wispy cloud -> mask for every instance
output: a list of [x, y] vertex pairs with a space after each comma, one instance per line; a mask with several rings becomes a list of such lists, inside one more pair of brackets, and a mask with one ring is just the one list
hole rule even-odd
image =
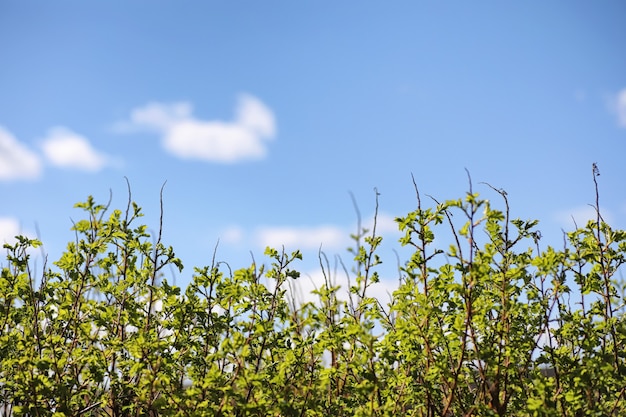
[[242, 226], [234, 225], [223, 230], [220, 234], [220, 241], [234, 245], [250, 245], [257, 248], [261, 248], [270, 247], [280, 249], [284, 247], [287, 251], [313, 249], [317, 250], [321, 247], [324, 249], [344, 249], [349, 239], [349, 232], [345, 229], [333, 225], [311, 226], [259, 226], [247, 232]]
[[[336, 225], [326, 224], [322, 225], [306, 226], [286, 225], [258, 226], [248, 230], [238, 225], [233, 225], [222, 230], [220, 234], [221, 241], [232, 245], [248, 244], [258, 248], [264, 248], [268, 246], [278, 249], [285, 247], [288, 251], [298, 249], [306, 249], [343, 250], [354, 244], [350, 236], [356, 232], [356, 225], [345, 227]], [[379, 213], [376, 224], [376, 235], [395, 240], [400, 234], [393, 216], [383, 213]], [[367, 235], [371, 235], [373, 228], [373, 219], [366, 219], [361, 226], [367, 230]]]
[[220, 235], [220, 240], [226, 243], [230, 244], [237, 245], [243, 242], [245, 238], [245, 232], [243, 228], [239, 226], [236, 225], [225, 228]]
[[[337, 285], [341, 287], [336, 294], [338, 299], [342, 301], [348, 302], [350, 298], [349, 289], [350, 285], [356, 285], [354, 276], [348, 277], [341, 267], [335, 268], [331, 265], [331, 272], [318, 269], [302, 273], [300, 277], [295, 280], [290, 280], [287, 295], [289, 299], [294, 298], [298, 304], [310, 302], [314, 303], [319, 302], [319, 296], [312, 292], [322, 288], [328, 279], [331, 286]], [[383, 306], [390, 300], [390, 295], [398, 288], [399, 282], [392, 280], [380, 280], [379, 282], [369, 285], [365, 296], [377, 298]], [[356, 301], [356, 296], [353, 296], [353, 300]], [[340, 272], [335, 273], [335, 270]]]
[[[592, 206], [589, 205], [583, 206], [574, 207], [570, 209], [562, 210], [556, 213], [555, 218], [564, 228], [568, 229], [572, 228], [576, 225], [579, 227], [584, 227], [589, 220], [597, 220], [597, 215], [596, 211]], [[603, 209], [601, 211], [602, 218], [608, 223], [612, 223], [613, 219], [612, 213]]]
[[22, 144], [6, 129], [0, 126], [0, 180], [35, 179], [41, 176], [42, 168], [41, 158]]
[[22, 234], [24, 234], [21, 229], [18, 220], [14, 218], [10, 217], [0, 217], [0, 247], [5, 243], [11, 243], [11, 244], [15, 242], [15, 236]]
[[617, 109], [618, 121], [620, 125], [621, 126], [626, 128], [626, 89], [624, 89], [618, 94], [617, 103]]
[[44, 154], [49, 161], [55, 166], [65, 168], [71, 168], [94, 172], [103, 169], [109, 162], [109, 158], [105, 155], [95, 150], [86, 138], [64, 127], [57, 127], [51, 129], [41, 145]]
[[155, 131], [162, 135], [162, 143], [165, 150], [180, 158], [187, 159], [197, 159], [212, 162], [232, 163], [248, 160], [261, 159], [267, 155], [267, 142], [275, 137], [276, 133], [275, 117], [271, 109], [258, 99], [250, 95], [244, 94], [239, 97], [233, 121], [201, 120], [193, 116], [193, 106], [190, 102], [167, 103], [152, 102], [131, 112], [130, 122], [125, 122], [117, 125], [118, 130], [126, 131], [145, 128]]
[[587, 98], [587, 94], [585, 90], [581, 89], [576, 89], [573, 95], [575, 100], [580, 103], [584, 102]]
[[[398, 224], [395, 220], [395, 217], [390, 215], [386, 213], [379, 213], [376, 220], [376, 229], [377, 235], [401, 235], [398, 228]], [[373, 218], [368, 221], [367, 229], [371, 231], [373, 228]]]
[[617, 94], [611, 101], [610, 106], [615, 113], [616, 113], [618, 125], [621, 127], [626, 128], [626, 87], [619, 92]]
[[276, 248], [280, 248], [284, 246], [289, 249], [314, 249], [322, 247], [326, 249], [333, 249], [343, 247], [348, 243], [349, 236], [344, 229], [333, 226], [299, 227], [290, 227], [262, 227], [257, 230], [255, 234], [255, 240], [259, 246], [264, 247], [268, 246]]
[[[306, 255], [313, 251], [321, 250], [326, 254], [323, 259], [328, 259], [329, 272], [318, 268], [302, 272], [301, 276], [296, 281], [290, 280], [290, 287], [288, 291], [288, 297], [294, 297], [297, 303], [320, 301], [318, 296], [312, 293], [316, 289], [322, 288], [328, 277], [332, 285], [342, 286], [337, 295], [340, 300], [349, 301], [349, 279], [339, 259], [344, 257], [352, 285], [356, 284], [350, 261], [353, 256], [346, 253], [347, 248], [354, 245], [350, 235], [356, 233], [356, 225], [343, 226], [327, 224], [325, 225], [303, 226], [284, 225], [278, 226], [260, 226], [247, 229], [238, 225], [231, 226], [223, 230], [220, 236], [220, 241], [232, 245], [245, 246], [249, 245], [257, 249], [269, 246], [279, 250], [284, 248], [287, 253], [297, 249], [302, 250], [306, 259], [310, 260], [315, 258]], [[393, 216], [385, 213], [379, 213], [376, 225], [376, 234], [394, 242], [400, 234]], [[378, 283], [372, 284], [368, 291], [368, 296], [377, 297], [384, 306], [389, 299], [389, 295], [398, 287], [398, 281], [393, 279], [382, 279]], [[361, 226], [369, 230], [367, 235], [371, 235], [373, 227], [373, 217], [365, 217]], [[396, 276], [393, 272], [390, 276]], [[329, 274], [333, 276], [324, 277]]]

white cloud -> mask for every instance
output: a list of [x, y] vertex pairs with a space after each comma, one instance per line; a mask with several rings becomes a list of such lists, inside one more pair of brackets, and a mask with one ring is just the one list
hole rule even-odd
[[38, 178], [41, 174], [42, 170], [42, 166], [40, 158], [17, 140], [8, 130], [0, 126], [0, 180], [31, 179]]
[[164, 148], [171, 153], [183, 159], [198, 159], [216, 162], [234, 162], [244, 159], [259, 159], [265, 156], [266, 148], [261, 138], [252, 131], [239, 125], [219, 122], [204, 122], [192, 120], [176, 124], [166, 132], [164, 139]]
[[167, 130], [176, 124], [192, 118], [192, 113], [193, 109], [191, 104], [186, 102], [167, 104], [153, 102], [141, 108], [134, 109], [131, 114], [131, 126], [141, 126], [151, 128], [157, 130]]
[[45, 155], [52, 164], [60, 167], [73, 168], [89, 171], [99, 171], [109, 163], [108, 157], [94, 149], [86, 138], [68, 129], [61, 127], [50, 129], [48, 136], [44, 140], [41, 146]]
[[222, 231], [220, 238], [223, 241], [230, 244], [237, 244], [241, 243], [244, 238], [244, 232], [242, 228], [238, 226], [232, 226]]
[[163, 147], [172, 154], [182, 159], [197, 159], [213, 162], [233, 163], [238, 161], [264, 158], [267, 153], [267, 141], [273, 139], [276, 134], [275, 118], [271, 110], [257, 98], [249, 95], [240, 95], [234, 119], [230, 122], [216, 120], [212, 121], [201, 120], [194, 117], [192, 104], [187, 102], [167, 103], [152, 102], [143, 107], [135, 109], [131, 112], [130, 122], [117, 124], [117, 130], [126, 131], [141, 128], [154, 130], [162, 134]]
[[[592, 206], [586, 205], [588, 206], [581, 206], [561, 211], [556, 214], [556, 219], [566, 230], [575, 227], [573, 222], [580, 228], [585, 226], [589, 220], [597, 220], [597, 215], [596, 211]], [[602, 217], [607, 223], [612, 224], [613, 215], [608, 211], [601, 208], [601, 213]]]
[[335, 226], [327, 225], [307, 227], [299, 226], [259, 226], [247, 231], [243, 228], [237, 225], [233, 225], [222, 230], [219, 236], [220, 241], [232, 245], [247, 245], [263, 249], [268, 246], [279, 250], [284, 247], [289, 251], [298, 249], [302, 250], [309, 249], [319, 250], [321, 245], [323, 250], [332, 249], [345, 249], [348, 243], [349, 237], [349, 231]]
[[[398, 223], [395, 221], [395, 217], [384, 213], [379, 213], [376, 220], [376, 233], [378, 236], [399, 235]], [[373, 217], [368, 219], [365, 228], [369, 230], [368, 234], [372, 234], [371, 233], [373, 229], [374, 221]]]
[[19, 222], [16, 219], [8, 217], [0, 217], [0, 248], [5, 243], [11, 243], [11, 244], [15, 242], [15, 236], [22, 234]]
[[25, 230], [20, 226], [20, 222], [14, 217], [0, 217], [0, 249], [2, 249], [2, 245], [6, 243], [14, 244], [16, 241], [15, 236], [25, 236], [30, 239], [34, 239], [35, 237], [33, 233]]
[[[301, 273], [300, 277], [295, 280], [290, 280], [287, 295], [288, 299], [295, 299], [297, 304], [303, 304], [309, 302], [315, 303], [319, 301], [319, 296], [313, 293], [313, 291], [318, 290], [324, 286], [326, 279], [324, 273], [320, 268], [315, 270]], [[343, 274], [341, 278], [333, 276], [329, 277], [331, 285], [340, 285], [341, 287], [337, 294], [337, 298], [346, 302], [349, 298], [347, 284], [347, 280]]]
[[[233, 225], [222, 230], [219, 237], [222, 242], [230, 244], [247, 244], [262, 248], [269, 246], [278, 249], [285, 247], [289, 250], [302, 249], [300, 250], [310, 249], [319, 250], [321, 245], [322, 250], [338, 250], [342, 251], [354, 244], [350, 235], [356, 233], [356, 225], [345, 227], [328, 225], [305, 226], [280, 225], [276, 226], [259, 226], [248, 231], [237, 225]], [[376, 235], [384, 237], [385, 240], [395, 241], [401, 235], [393, 216], [383, 213], [379, 213], [376, 226]], [[366, 236], [371, 236], [373, 225], [373, 218], [367, 218], [362, 226], [368, 230]]]
[[244, 127], [254, 132], [260, 136], [271, 138], [276, 134], [275, 119], [272, 111], [259, 100], [253, 96], [244, 94], [240, 96], [236, 116], [236, 124]]
[[258, 229], [255, 234], [255, 239], [259, 246], [264, 247], [268, 246], [279, 249], [283, 246], [290, 249], [319, 249], [321, 245], [323, 249], [336, 248], [345, 246], [349, 237], [348, 233], [343, 229], [333, 226], [301, 227], [262, 227]]
[[[299, 304], [309, 302], [315, 303], [319, 301], [319, 296], [313, 293], [313, 291], [322, 288], [329, 277], [331, 285], [339, 285], [340, 287], [337, 293], [337, 298], [342, 301], [348, 302], [350, 297], [349, 294], [349, 284], [356, 285], [355, 277], [351, 274], [349, 283], [347, 276], [340, 267], [336, 276], [332, 271], [330, 276], [325, 277], [324, 272], [320, 269], [302, 273], [300, 277], [295, 280], [289, 280], [290, 286], [287, 292], [287, 297], [290, 299], [295, 297], [295, 301]], [[382, 279], [378, 282], [370, 285], [367, 290], [366, 296], [376, 298], [384, 307], [388, 303], [392, 294], [398, 287], [399, 282], [396, 280], [386, 280]], [[353, 296], [353, 300], [356, 301], [356, 296]]]
[[626, 88], [620, 91], [617, 95], [615, 102], [615, 108], [617, 115], [618, 120], [618, 124], [622, 127], [626, 128]]

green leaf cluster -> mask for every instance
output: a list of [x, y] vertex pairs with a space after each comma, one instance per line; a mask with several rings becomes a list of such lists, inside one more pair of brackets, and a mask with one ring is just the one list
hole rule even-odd
[[[612, 229], [602, 218], [596, 203], [597, 219], [567, 234], [563, 249], [541, 247], [537, 221], [511, 218], [506, 192], [494, 189], [504, 208], [498, 209], [470, 188], [465, 197], [424, 207], [417, 191], [417, 209], [396, 220], [402, 235], [400, 243], [412, 252], [400, 269], [401, 282], [387, 305], [372, 295], [372, 285], [380, 280], [378, 250], [383, 240], [374, 228], [354, 233], [353, 266], [351, 272], [339, 261], [347, 278], [347, 299], [341, 298], [337, 272], [323, 252], [319, 257], [326, 283], [314, 291], [317, 302], [298, 303], [293, 295], [300, 252], [287, 253], [267, 247], [266, 262], [234, 270], [227, 264], [214, 261], [208, 266], [195, 268], [190, 285], [184, 290], [167, 281], [166, 272], [184, 267], [171, 248], [161, 241], [162, 224], [154, 237], [145, 225], [136, 225], [143, 214], [139, 205], [130, 202], [125, 212], [97, 204], [91, 197], [77, 205], [86, 217], [73, 225], [75, 236], [59, 260], [36, 277], [30, 266], [30, 251], [42, 243], [23, 237], [5, 247], [7, 255], [0, 274], [0, 415], [29, 416], [610, 416], [626, 415], [626, 322], [624, 318], [624, 284], [619, 278], [626, 259], [626, 231]], [[442, 238], [452, 243], [441, 248]]]

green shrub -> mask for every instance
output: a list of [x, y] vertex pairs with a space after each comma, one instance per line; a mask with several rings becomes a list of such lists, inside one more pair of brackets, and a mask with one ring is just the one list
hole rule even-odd
[[[183, 269], [173, 250], [161, 241], [161, 232], [152, 237], [144, 225], [137, 225], [142, 210], [133, 202], [122, 212], [97, 204], [91, 197], [76, 206], [85, 212], [85, 219], [74, 224], [75, 237], [53, 269], [47, 268], [36, 278], [29, 267], [29, 251], [41, 243], [23, 236], [9, 246], [0, 280], [0, 415], [29, 416], [398, 416], [510, 415], [515, 416], [626, 416], [626, 325], [622, 314], [624, 299], [617, 277], [626, 255], [626, 232], [612, 229], [602, 218], [596, 201], [597, 219], [567, 234], [564, 249], [540, 248], [536, 221], [510, 218], [506, 192], [494, 189], [504, 204], [499, 211], [470, 187], [466, 197], [424, 207], [417, 191], [417, 209], [396, 220], [403, 235], [400, 242], [413, 252], [401, 269], [402, 280], [388, 305], [370, 296], [370, 286], [380, 279], [376, 267], [381, 261], [376, 252], [382, 241], [375, 229], [357, 231], [353, 252], [355, 265], [348, 300], [340, 300], [331, 269], [323, 267], [327, 284], [315, 292], [318, 302], [298, 304], [287, 296], [288, 285], [299, 276], [295, 264], [302, 254], [266, 249], [268, 264], [232, 270], [224, 263], [195, 269], [191, 284], [184, 290], [168, 283], [162, 271], [173, 266]], [[448, 235], [452, 243], [446, 248], [437, 247], [435, 237]]]

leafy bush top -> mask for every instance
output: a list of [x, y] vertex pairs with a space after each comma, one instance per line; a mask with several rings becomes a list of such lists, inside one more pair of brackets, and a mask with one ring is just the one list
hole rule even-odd
[[[496, 209], [471, 188], [464, 198], [424, 207], [417, 191], [417, 209], [396, 220], [403, 235], [400, 242], [412, 250], [401, 270], [402, 282], [387, 306], [369, 295], [370, 286], [379, 280], [377, 251], [382, 240], [375, 229], [357, 231], [353, 251], [355, 265], [347, 300], [340, 300], [334, 274], [323, 266], [326, 284], [315, 292], [318, 302], [298, 304], [287, 296], [287, 289], [299, 275], [294, 264], [302, 254], [266, 249], [267, 263], [234, 270], [222, 262], [195, 269], [192, 282], [185, 290], [172, 285], [163, 277], [164, 268], [183, 267], [173, 250], [137, 223], [142, 209], [132, 201], [124, 212], [96, 203], [91, 197], [75, 206], [83, 210], [86, 218], [74, 224], [75, 237], [57, 263], [35, 278], [29, 266], [29, 250], [41, 243], [23, 236], [9, 246], [0, 277], [0, 415], [29, 416], [245, 416], [433, 416], [506, 415], [525, 416], [626, 415], [626, 327], [622, 281], [616, 280], [626, 257], [626, 233], [604, 223], [596, 200], [597, 219], [567, 234], [564, 249], [540, 248], [537, 221], [510, 218], [506, 192], [497, 189], [505, 208]], [[451, 232], [452, 242], [447, 248], [436, 247], [435, 236]]]

